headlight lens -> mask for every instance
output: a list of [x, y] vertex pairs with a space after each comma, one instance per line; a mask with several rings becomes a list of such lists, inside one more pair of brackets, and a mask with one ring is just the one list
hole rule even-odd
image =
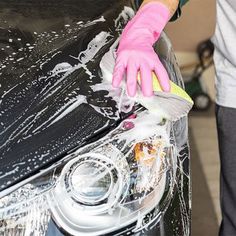
[[[96, 157], [96, 154], [93, 154], [92, 160], [84, 160], [84, 157], [81, 157], [75, 161], [78, 163], [72, 163], [76, 166], [73, 167], [69, 166], [69, 168], [74, 168], [68, 172], [64, 174], [66, 175], [65, 182], [71, 187], [68, 187], [71, 191], [73, 197], [76, 201], [81, 202], [81, 204], [93, 206], [103, 202], [107, 197], [111, 191], [113, 186], [113, 179], [118, 179], [118, 178], [116, 173], [112, 173], [111, 168], [113, 168], [109, 166], [110, 163], [99, 162]], [[88, 158], [92, 156], [90, 156], [90, 154]]]
[[137, 118], [124, 121], [119, 127], [95, 143], [80, 149], [66, 157], [67, 163], [58, 165], [55, 169], [28, 183], [0, 200], [0, 233], [18, 235], [46, 235], [48, 223], [51, 218], [64, 230], [73, 235], [103, 235], [120, 229], [137, 222], [133, 230], [137, 231], [156, 220], [166, 208], [170, 199], [173, 184], [173, 180], [175, 157], [172, 147], [169, 142], [169, 135], [170, 131], [167, 123], [158, 121], [156, 117], [142, 111]]

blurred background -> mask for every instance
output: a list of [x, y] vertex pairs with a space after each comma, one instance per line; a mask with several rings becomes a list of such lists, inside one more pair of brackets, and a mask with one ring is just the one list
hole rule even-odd
[[192, 236], [197, 236], [202, 235], [213, 236], [218, 235], [218, 230], [221, 218], [219, 200], [219, 172], [220, 170], [216, 126], [214, 112], [215, 91], [214, 84], [214, 66], [212, 60], [212, 44], [207, 40], [211, 38], [214, 33], [216, 12], [216, 4], [215, 0], [190, 0], [187, 5], [182, 8], [182, 15], [180, 19], [168, 25], [166, 29], [167, 34], [171, 38], [178, 62], [182, 72], [186, 85], [186, 89], [194, 100], [196, 107], [190, 114], [189, 125], [191, 152], [192, 178], [193, 211], [192, 228]]

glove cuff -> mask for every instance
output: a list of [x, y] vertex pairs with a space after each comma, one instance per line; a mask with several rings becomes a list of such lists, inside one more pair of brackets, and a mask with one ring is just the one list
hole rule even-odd
[[164, 4], [157, 2], [151, 2], [146, 4], [141, 8], [140, 8], [136, 14], [132, 19], [126, 26], [121, 36], [120, 45], [118, 50], [124, 47], [128, 46], [127, 42], [134, 44], [145, 45], [149, 44], [153, 45], [157, 40], [170, 18], [170, 12], [168, 8]]

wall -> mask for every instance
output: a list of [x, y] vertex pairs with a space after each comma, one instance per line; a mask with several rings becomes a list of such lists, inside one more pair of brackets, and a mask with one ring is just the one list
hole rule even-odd
[[178, 51], [195, 51], [197, 44], [201, 41], [211, 37], [214, 32], [215, 24], [216, 4], [215, 0], [191, 0], [182, 8], [182, 14], [181, 18], [171, 24], [170, 22], [166, 28], [166, 31], [171, 39], [175, 50]]

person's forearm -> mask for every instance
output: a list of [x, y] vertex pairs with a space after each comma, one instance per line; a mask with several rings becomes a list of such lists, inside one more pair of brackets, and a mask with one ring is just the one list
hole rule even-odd
[[176, 11], [178, 7], [179, 1], [180, 0], [144, 0], [141, 6], [141, 7], [150, 2], [159, 2], [167, 6], [167, 7], [170, 11], [170, 16], [172, 17]]

